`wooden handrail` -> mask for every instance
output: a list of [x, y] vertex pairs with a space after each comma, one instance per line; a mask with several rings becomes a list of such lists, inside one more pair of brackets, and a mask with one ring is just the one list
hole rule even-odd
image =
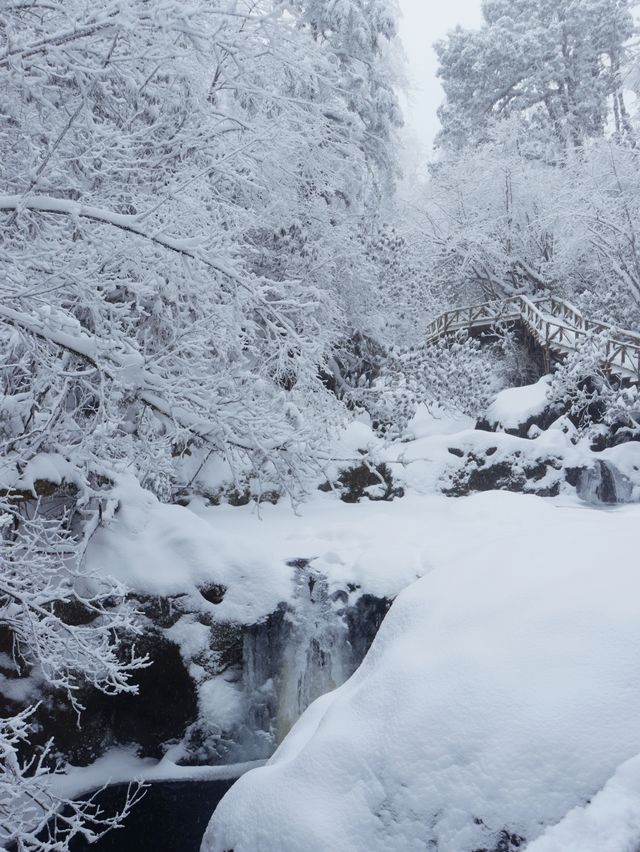
[[452, 309], [435, 318], [426, 329], [426, 343], [431, 343], [454, 332], [493, 327], [502, 322], [521, 322], [544, 349], [561, 356], [576, 350], [578, 342], [592, 332], [606, 334], [605, 365], [608, 370], [640, 384], [640, 334], [616, 328], [610, 324], [586, 319], [580, 311], [567, 301], [552, 296], [532, 297], [520, 295], [501, 300]]

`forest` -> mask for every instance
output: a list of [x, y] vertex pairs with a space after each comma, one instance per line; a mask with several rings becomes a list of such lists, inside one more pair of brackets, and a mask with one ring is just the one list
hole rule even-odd
[[407, 162], [403, 109], [407, 70], [394, 0], [0, 0], [0, 847], [17, 852], [79, 852], [90, 849], [219, 852], [638, 852], [640, 845], [639, 613], [636, 562], [640, 514], [640, 47], [637, 5], [631, 0], [482, 0], [480, 27], [457, 26], [434, 43], [443, 98], [434, 148]]

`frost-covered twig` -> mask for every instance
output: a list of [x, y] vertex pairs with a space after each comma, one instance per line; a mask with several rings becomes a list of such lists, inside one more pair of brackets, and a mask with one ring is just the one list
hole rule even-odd
[[0, 842], [4, 845], [11, 845], [19, 852], [65, 852], [73, 839], [81, 838], [90, 843], [95, 842], [108, 831], [121, 826], [131, 810], [144, 794], [144, 787], [140, 784], [129, 785], [124, 802], [116, 814], [106, 814], [97, 801], [100, 790], [82, 800], [74, 800], [55, 793], [55, 769], [52, 770], [52, 742], [47, 743], [40, 753], [26, 760], [21, 757], [21, 751], [28, 747], [33, 725], [32, 718], [36, 708], [28, 708], [16, 716], [0, 721]]

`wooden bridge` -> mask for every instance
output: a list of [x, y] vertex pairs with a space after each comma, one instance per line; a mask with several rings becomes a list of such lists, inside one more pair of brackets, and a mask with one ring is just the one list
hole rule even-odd
[[431, 343], [450, 334], [463, 331], [475, 334], [490, 333], [502, 324], [519, 324], [526, 329], [543, 351], [546, 369], [550, 369], [552, 361], [560, 360], [569, 353], [576, 350], [580, 341], [590, 335], [601, 335], [604, 347], [604, 367], [611, 373], [633, 383], [640, 383], [640, 334], [618, 329], [611, 325], [586, 319], [579, 310], [568, 302], [549, 296], [531, 298], [520, 295], [500, 300], [467, 307], [456, 308], [441, 314], [427, 328], [427, 343]]

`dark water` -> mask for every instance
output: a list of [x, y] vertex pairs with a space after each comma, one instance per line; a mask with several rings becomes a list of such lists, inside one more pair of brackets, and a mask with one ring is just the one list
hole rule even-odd
[[[198, 852], [202, 838], [212, 813], [220, 800], [236, 780], [227, 780], [206, 781], [154, 782], [147, 788], [145, 796], [134, 808], [121, 829], [111, 831], [96, 844], [88, 844], [85, 840], [71, 843], [71, 852]], [[105, 789], [97, 798], [106, 813], [115, 813], [122, 805], [126, 797], [127, 785], [114, 785]]]

